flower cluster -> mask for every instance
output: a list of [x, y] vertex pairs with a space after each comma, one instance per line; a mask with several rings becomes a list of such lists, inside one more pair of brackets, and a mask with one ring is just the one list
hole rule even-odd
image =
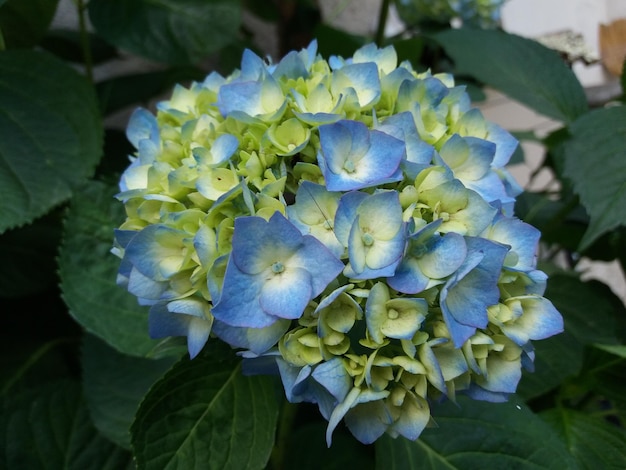
[[397, 0], [397, 4], [399, 12], [403, 20], [411, 24], [415, 24], [427, 21], [448, 24], [455, 18], [461, 19], [464, 25], [482, 28], [494, 28], [500, 23], [500, 11], [506, 0]]
[[562, 331], [562, 317], [543, 295], [547, 276], [535, 268], [539, 232], [513, 216], [513, 205], [520, 190], [504, 168], [518, 142], [472, 107], [463, 87], [455, 86], [451, 76], [416, 72], [407, 61], [399, 64], [393, 47], [364, 46], [350, 58], [318, 56], [315, 43], [273, 64], [246, 50], [239, 70], [227, 77], [212, 72], [202, 83], [176, 87], [170, 100], [159, 103], [156, 117], [142, 108], [132, 115], [126, 135], [137, 150], [121, 179], [118, 198], [126, 205], [127, 219], [117, 231], [115, 252], [122, 258], [118, 281], [147, 306], [151, 337], [186, 336], [191, 357], [197, 355], [211, 335], [240, 350], [248, 372], [266, 372], [268, 363], [281, 377], [288, 401], [316, 403], [329, 424], [327, 440], [342, 419], [359, 441], [371, 443], [384, 433], [415, 440], [430, 420], [429, 402], [463, 393], [482, 400], [501, 401], [516, 390], [522, 367], [531, 368], [534, 356], [532, 342]]

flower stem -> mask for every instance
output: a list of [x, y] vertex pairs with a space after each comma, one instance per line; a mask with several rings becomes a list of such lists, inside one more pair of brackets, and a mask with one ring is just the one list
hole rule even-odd
[[390, 0], [382, 0], [381, 6], [379, 14], [379, 19], [375, 39], [375, 41], [378, 47], [382, 47], [385, 36], [385, 26], [387, 22], [390, 4]]
[[87, 5], [85, 4], [85, 0], [74, 0], [78, 14], [80, 38], [81, 45], [85, 69], [85, 74], [89, 81], [93, 83], [93, 61], [91, 51], [89, 35], [86, 22], [86, 13]]

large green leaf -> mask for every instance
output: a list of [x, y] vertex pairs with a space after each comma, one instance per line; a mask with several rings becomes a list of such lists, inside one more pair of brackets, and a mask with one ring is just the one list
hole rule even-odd
[[0, 7], [0, 30], [2, 31], [7, 48], [11, 49], [16, 48], [26, 48], [34, 46], [40, 41], [45, 34], [55, 14], [59, 0], [10, 0]]
[[[374, 468], [372, 450], [371, 446], [366, 446], [360, 443], [349, 433], [342, 433], [340, 429], [334, 432], [331, 448], [327, 446], [325, 438], [327, 422], [316, 421], [296, 428], [290, 435], [285, 462], [283, 467], [288, 469], [309, 470], [319, 470], [322, 466], [319, 462], [324, 462], [323, 470], [343, 470], [353, 468], [361, 470], [370, 470]], [[312, 412], [319, 413], [316, 407], [312, 407]]]
[[73, 199], [64, 226], [64, 240], [61, 247], [58, 261], [63, 297], [70, 310], [71, 315], [88, 331], [101, 338], [117, 349], [127, 354], [139, 356], [151, 356], [158, 343], [148, 337], [147, 309], [138, 305], [136, 299], [123, 288], [116, 284], [116, 274], [121, 261], [110, 253], [113, 242], [113, 231], [124, 219], [123, 205], [113, 197], [117, 189], [95, 181], [84, 187], [80, 194]]
[[417, 441], [410, 441], [403, 438], [393, 439], [386, 435], [376, 442], [376, 468], [383, 470], [400, 470], [416, 468], [427, 470], [460, 470], [541, 469], [568, 470], [577, 468], [575, 462], [558, 436], [538, 417], [531, 412], [520, 400], [513, 398], [510, 402], [498, 404], [475, 401], [459, 396], [458, 405], [449, 402], [433, 408], [432, 413], [437, 426], [425, 430]]
[[141, 56], [158, 61], [174, 64], [198, 63], [236, 39], [240, 24], [240, 2], [236, 0], [91, 0], [89, 4], [89, 16], [98, 33], [112, 44]]
[[15, 396], [4, 407], [0, 420], [0, 467], [8, 470], [67, 469], [108, 469], [113, 470], [126, 468], [129, 461], [129, 454], [98, 434], [91, 422], [78, 382], [63, 380], [49, 383]]
[[584, 249], [602, 234], [620, 225], [626, 225], [626, 169], [626, 106], [618, 106], [591, 111], [574, 122], [569, 128], [572, 138], [566, 143], [565, 176], [572, 180], [574, 188], [591, 218], [591, 223], [580, 244], [580, 248]]
[[557, 53], [532, 40], [495, 30], [459, 29], [449, 29], [434, 36], [435, 40], [440, 43], [447, 53], [455, 61], [456, 73], [471, 75], [480, 81], [501, 91], [516, 100], [542, 114], [564, 122], [571, 122], [587, 110], [587, 101], [582, 87], [573, 73], [560, 58]]
[[243, 376], [234, 351], [214, 338], [209, 341], [203, 353], [192, 360], [185, 359], [173, 367], [150, 391], [140, 406], [136, 419], [131, 429], [133, 449], [139, 468], [160, 470], [180, 468], [225, 469], [260, 469], [265, 467], [273, 447], [278, 409], [273, 378], [266, 376]]
[[565, 378], [575, 376], [579, 373], [583, 363], [584, 346], [574, 338], [575, 337], [567, 331], [544, 340], [534, 342], [535, 353], [534, 372], [525, 371], [519, 384], [517, 393], [526, 400], [532, 399], [545, 393], [560, 385]]
[[83, 345], [82, 357], [83, 375], [83, 384], [86, 401], [92, 418], [96, 427], [102, 434], [121, 446], [130, 449], [130, 427], [140, 402], [149, 389], [175, 362], [175, 358], [166, 358], [158, 360], [154, 360], [123, 355], [92, 335], [86, 335]]
[[[624, 321], [624, 314], [616, 309], [621, 303], [607, 286], [598, 281], [581, 282], [578, 278], [567, 275], [555, 275], [550, 278], [545, 296], [550, 299], [563, 316], [566, 330], [570, 333], [582, 344], [589, 345], [594, 343], [609, 344], [616, 344], [620, 342], [620, 336]], [[618, 321], [621, 316], [622, 320]]]
[[0, 141], [0, 233], [8, 229], [31, 221], [70, 197], [75, 186], [93, 172], [102, 152], [102, 132], [100, 116], [94, 90], [86, 80], [67, 65], [45, 53], [22, 50], [3, 52], [0, 56], [0, 127], [2, 134]]
[[562, 408], [548, 411], [541, 414], [542, 418], [561, 436], [570, 451], [578, 460], [581, 469], [596, 470], [623, 469], [626, 465], [626, 431], [601, 419], [591, 417], [583, 413], [572, 410]]

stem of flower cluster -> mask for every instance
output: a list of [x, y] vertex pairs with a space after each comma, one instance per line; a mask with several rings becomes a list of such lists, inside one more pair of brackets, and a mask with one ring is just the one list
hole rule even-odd
[[385, 36], [385, 28], [387, 21], [389, 10], [390, 4], [390, 0], [382, 0], [379, 16], [378, 24], [376, 34], [375, 41], [378, 47], [382, 47]]
[[93, 83], [93, 63], [90, 45], [89, 34], [87, 29], [86, 18], [85, 18], [87, 6], [84, 0], [74, 0], [77, 9], [79, 24], [80, 39], [85, 69], [85, 74], [89, 81]]

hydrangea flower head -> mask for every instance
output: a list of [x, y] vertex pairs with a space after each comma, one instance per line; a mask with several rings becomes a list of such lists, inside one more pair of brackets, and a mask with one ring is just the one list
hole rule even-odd
[[502, 401], [515, 392], [523, 367], [532, 367], [533, 342], [563, 331], [562, 316], [543, 295], [547, 276], [536, 268], [539, 232], [512, 215], [518, 189], [505, 167], [516, 146], [515, 138], [471, 108], [467, 94], [450, 76], [416, 72], [408, 63], [398, 64], [394, 49], [366, 45], [349, 58], [321, 58], [314, 42], [307, 49], [289, 54], [275, 65], [246, 50], [239, 69], [225, 77], [213, 72], [204, 82], [176, 88], [171, 99], [158, 105], [156, 116], [142, 109], [132, 115], [127, 134], [136, 151], [121, 179], [119, 196], [128, 217], [116, 232], [115, 252], [121, 259], [118, 281], [149, 308], [149, 334], [153, 337], [186, 336], [190, 357], [198, 356], [207, 341], [223, 341], [240, 351], [246, 373], [278, 373], [288, 401], [315, 403], [327, 421], [327, 443], [342, 421], [359, 441], [370, 444], [384, 434], [415, 440], [431, 420], [431, 402], [464, 394], [480, 400]]

